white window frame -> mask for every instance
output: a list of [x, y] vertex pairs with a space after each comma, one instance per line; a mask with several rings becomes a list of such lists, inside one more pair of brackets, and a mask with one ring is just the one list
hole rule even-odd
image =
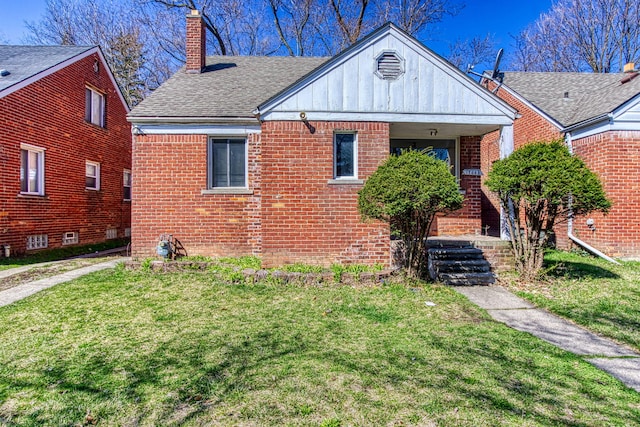
[[[127, 169], [126, 168], [123, 172], [123, 200], [128, 201], [132, 200], [131, 199], [132, 177], [131, 170]], [[129, 193], [129, 197], [126, 197], [126, 188], [128, 188]], [[127, 175], [128, 177], [128, 185], [127, 182]]]
[[[335, 180], [358, 180], [358, 136], [356, 131], [335, 131], [333, 135], [333, 176]], [[336, 135], [353, 135], [353, 175], [344, 175], [338, 176], [337, 159], [337, 144]]]
[[[97, 191], [100, 190], [100, 163], [86, 160], [85, 165], [85, 188], [88, 190], [93, 190]], [[95, 187], [90, 187], [86, 185], [86, 179], [88, 178], [95, 178], [96, 182], [96, 183]], [[94, 166], [96, 172], [95, 176], [91, 175], [89, 175], [87, 170], [87, 166]]]
[[[210, 190], [229, 190], [240, 189], [244, 190], [248, 189], [248, 168], [248, 137], [218, 137], [212, 136], [208, 138], [207, 155], [207, 188]], [[213, 170], [214, 164], [213, 145], [215, 141], [221, 141], [240, 140], [244, 140], [244, 185], [240, 186], [214, 186], [214, 175]], [[227, 168], [229, 167], [227, 159]]]
[[102, 93], [90, 87], [86, 87], [85, 96], [85, 119], [87, 122], [105, 128], [105, 95]]
[[[28, 144], [21, 144], [20, 149], [20, 194], [43, 196], [45, 183], [44, 175], [45, 169], [45, 149], [40, 147], [35, 146]], [[34, 192], [29, 186], [30, 181], [26, 175], [29, 173], [29, 165], [23, 165], [23, 151], [27, 151], [27, 157], [29, 158], [31, 153], [36, 153], [37, 188]], [[27, 185], [27, 191], [22, 191], [22, 183], [24, 179], [26, 179]]]

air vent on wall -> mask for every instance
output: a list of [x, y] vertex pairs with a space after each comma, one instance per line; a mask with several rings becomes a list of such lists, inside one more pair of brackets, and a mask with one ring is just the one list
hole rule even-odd
[[395, 51], [384, 51], [376, 58], [376, 70], [375, 74], [379, 77], [385, 80], [394, 80], [399, 78], [404, 72], [404, 59], [399, 56]]

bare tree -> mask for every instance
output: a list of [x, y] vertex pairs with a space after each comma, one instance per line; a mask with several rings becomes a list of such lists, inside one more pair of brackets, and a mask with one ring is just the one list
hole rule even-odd
[[477, 36], [469, 40], [463, 40], [459, 39], [449, 45], [449, 54], [446, 59], [459, 69], [465, 69], [467, 65], [488, 64], [494, 60], [497, 49], [491, 35], [487, 34], [485, 37]]
[[460, 12], [462, 5], [449, 0], [414, 0], [382, 1], [378, 0], [375, 4], [377, 20], [376, 26], [385, 22], [393, 22], [406, 32], [415, 36], [419, 34], [430, 24], [440, 22], [446, 15], [454, 16]]
[[640, 59], [640, 7], [636, 0], [558, 0], [548, 12], [543, 14], [533, 23], [515, 37], [515, 52], [511, 66], [516, 69], [530, 71], [590, 71], [599, 73], [618, 72], [625, 63]]
[[269, 0], [270, 9], [273, 15], [275, 29], [282, 44], [290, 56], [304, 56], [307, 51], [307, 46], [311, 46], [309, 34], [314, 28], [311, 21], [316, 18], [318, 14], [316, 0]]
[[40, 22], [27, 24], [30, 34], [28, 40], [33, 43], [42, 44], [83, 45], [100, 45], [127, 102], [131, 105], [137, 104], [152, 87], [147, 87], [144, 75], [149, 73], [145, 68], [145, 47], [141, 37], [142, 32], [136, 21], [130, 18], [134, 10], [123, 2], [87, 0], [83, 1], [73, 0], [46, 0], [46, 13]]

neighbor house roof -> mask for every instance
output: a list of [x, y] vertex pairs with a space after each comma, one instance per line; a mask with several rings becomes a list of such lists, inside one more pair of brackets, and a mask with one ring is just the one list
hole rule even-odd
[[142, 102], [130, 113], [130, 117], [141, 118], [161, 117], [166, 118], [255, 118], [253, 112], [262, 102], [270, 98], [297, 81], [330, 58], [324, 57], [276, 57], [254, 56], [209, 56], [206, 61], [206, 66], [202, 73], [189, 74], [181, 70], [176, 73]]
[[503, 82], [507, 87], [565, 127], [577, 124], [593, 118], [608, 114], [640, 94], [640, 77], [631, 79], [625, 83], [622, 82], [631, 75], [627, 74], [573, 73], [551, 72], [505, 72]]
[[0, 45], [0, 70], [6, 70], [9, 74], [0, 77], [0, 92], [8, 89], [42, 73], [52, 69], [84, 53], [97, 48], [90, 46], [31, 46], [9, 45]]

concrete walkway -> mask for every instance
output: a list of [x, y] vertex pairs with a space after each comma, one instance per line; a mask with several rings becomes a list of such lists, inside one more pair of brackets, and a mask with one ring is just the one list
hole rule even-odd
[[[0, 292], [0, 307], [5, 306], [25, 298], [38, 292], [64, 282], [66, 282], [91, 273], [102, 270], [115, 267], [119, 263], [127, 259], [126, 257], [116, 257], [108, 261], [73, 270], [54, 276], [34, 281], [13, 287], [9, 289]], [[7, 272], [22, 269], [21, 271], [29, 270], [20, 267], [15, 269], [5, 270]], [[38, 264], [27, 267], [32, 268]]]
[[495, 319], [517, 330], [524, 331], [565, 350], [584, 357], [586, 361], [607, 372], [628, 386], [640, 392], [640, 355], [631, 349], [599, 336], [554, 315], [544, 310], [538, 309], [530, 303], [521, 299], [500, 286], [473, 286], [469, 287], [453, 287], [456, 291], [466, 296], [469, 300], [487, 311]]

